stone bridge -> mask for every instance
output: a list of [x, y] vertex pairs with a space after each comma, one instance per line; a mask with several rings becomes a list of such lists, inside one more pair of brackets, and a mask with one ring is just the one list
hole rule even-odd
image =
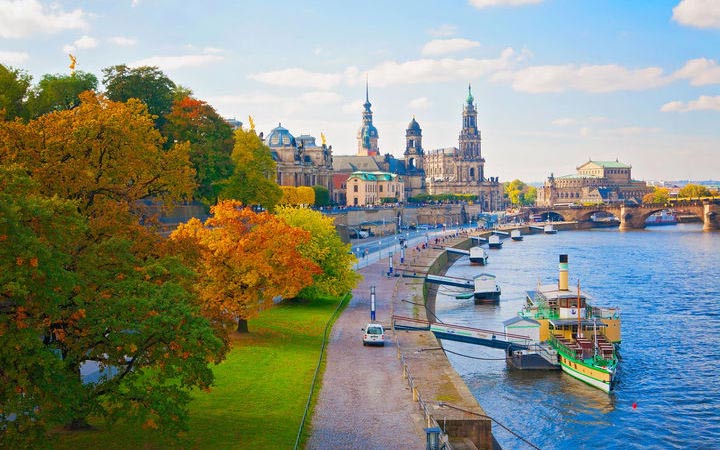
[[575, 206], [533, 207], [528, 209], [531, 214], [542, 214], [553, 213], [559, 215], [566, 221], [577, 221], [581, 227], [591, 227], [591, 215], [600, 212], [613, 215], [620, 220], [620, 229], [643, 229], [646, 225], [645, 220], [654, 213], [671, 208], [679, 213], [698, 216], [703, 222], [703, 230], [708, 231], [720, 229], [720, 199], [692, 201], [676, 201], [671, 204], [616, 205]]

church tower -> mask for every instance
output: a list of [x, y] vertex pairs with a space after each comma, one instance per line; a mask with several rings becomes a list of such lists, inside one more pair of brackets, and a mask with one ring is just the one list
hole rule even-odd
[[459, 137], [459, 151], [457, 156], [458, 172], [456, 175], [458, 181], [472, 181], [477, 182], [484, 181], [484, 160], [481, 154], [481, 135], [477, 125], [477, 111], [475, 107], [470, 85], [468, 85], [468, 93], [462, 114], [463, 124]]
[[375, 156], [379, 155], [378, 142], [378, 133], [372, 122], [372, 117], [371, 104], [369, 101], [369, 94], [368, 83], [366, 79], [366, 102], [364, 103], [363, 120], [363, 124], [358, 133], [357, 140], [358, 138], [358, 156]]
[[409, 124], [406, 131], [406, 148], [404, 154], [406, 171], [410, 172], [423, 170], [423, 166], [424, 152], [422, 146], [422, 131], [414, 116]]

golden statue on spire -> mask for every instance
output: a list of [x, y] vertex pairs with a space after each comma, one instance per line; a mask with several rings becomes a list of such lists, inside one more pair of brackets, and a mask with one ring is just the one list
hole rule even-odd
[[75, 75], [75, 73], [76, 59], [74, 55], [70, 54], [68, 55], [71, 61], [69, 67], [71, 70], [71, 75]]
[[324, 133], [321, 132], [320, 134], [322, 143], [322, 146], [325, 146], [326, 144], [326, 138], [324, 134]]
[[255, 131], [255, 124], [254, 120], [252, 116], [248, 116], [248, 119], [250, 127], [250, 131]]

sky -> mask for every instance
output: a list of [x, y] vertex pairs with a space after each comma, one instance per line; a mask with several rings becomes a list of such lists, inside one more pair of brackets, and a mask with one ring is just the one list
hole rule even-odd
[[445, 0], [341, 1], [209, 0], [204, 2], [157, 0], [0, 0], [0, 63], [27, 71], [36, 83], [46, 74], [69, 73], [69, 52], [77, 58], [76, 69], [95, 74], [101, 81], [103, 68], [119, 64], [157, 66], [175, 82], [194, 91], [194, 96], [211, 104], [221, 115], [248, 123], [248, 115], [254, 118], [256, 130], [267, 133], [280, 123], [293, 134], [325, 135], [335, 155], [355, 155], [367, 80], [381, 153], [403, 157], [406, 126], [414, 116], [422, 128], [424, 150], [457, 146], [463, 106], [469, 83], [476, 103], [486, 175], [532, 182], [572, 173], [587, 160], [617, 160], [631, 165], [633, 178], [643, 180], [720, 179], [720, 0]]

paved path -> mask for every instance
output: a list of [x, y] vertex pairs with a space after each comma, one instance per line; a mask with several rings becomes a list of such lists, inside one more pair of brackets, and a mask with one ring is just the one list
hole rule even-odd
[[353, 297], [349, 305], [334, 325], [327, 350], [327, 363], [318, 400], [312, 420], [312, 431], [305, 448], [322, 450], [337, 449], [369, 450], [382, 449], [425, 449], [424, 419], [402, 374], [401, 366], [397, 358], [397, 351], [391, 331], [384, 347], [363, 347], [361, 330], [370, 320], [370, 286], [376, 286], [376, 319], [389, 329], [393, 294], [401, 295], [405, 285], [402, 278], [385, 276], [387, 261], [373, 263], [359, 271], [365, 278], [353, 292]]

